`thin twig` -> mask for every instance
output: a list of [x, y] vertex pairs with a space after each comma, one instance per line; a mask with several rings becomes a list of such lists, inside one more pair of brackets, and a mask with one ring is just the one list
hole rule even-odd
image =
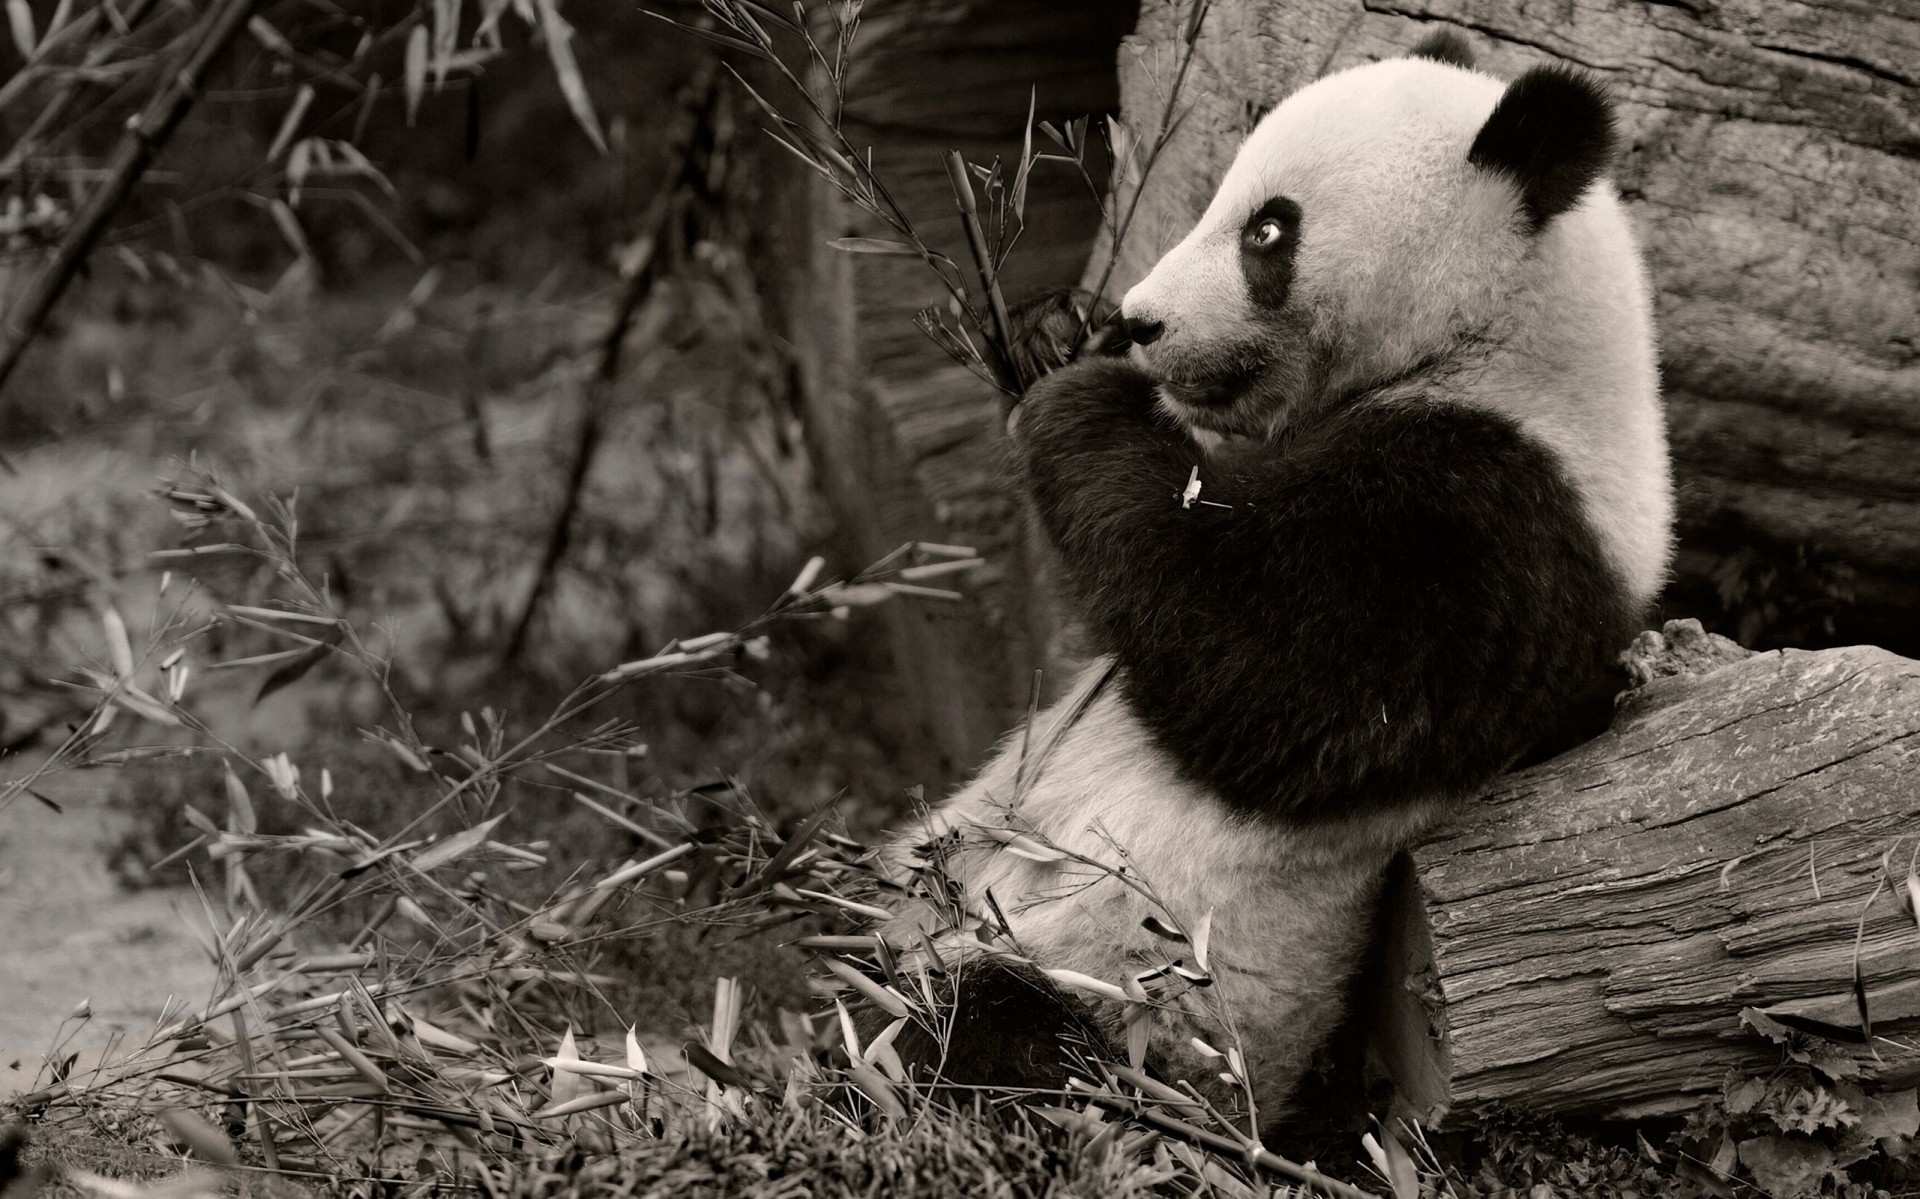
[[[1091, 328], [1095, 306], [1104, 296], [1118, 262], [1124, 240], [1130, 229], [1151, 173], [1180, 122], [1177, 106], [1197, 53], [1199, 36], [1210, 8], [1211, 0], [1197, 0], [1184, 34], [1184, 50], [1169, 88], [1154, 142], [1143, 163], [1122, 217], [1113, 228], [1107, 261], [1092, 292], [1095, 301], [1084, 318], [1075, 345], [1083, 343]], [[1117, 194], [1121, 164], [1115, 162], [1110, 194]]]
[[712, 219], [701, 176], [718, 149], [710, 137], [720, 96], [717, 76], [709, 69], [702, 72], [696, 84], [678, 164], [654, 198], [642, 226], [646, 257], [629, 274], [613, 319], [600, 342], [596, 369], [585, 385], [585, 401], [559, 509], [554, 518], [533, 583], [500, 654], [499, 663], [503, 667], [515, 661], [523, 651], [544, 600], [571, 545], [572, 532], [611, 408], [612, 386], [620, 372], [624, 345], [638, 313], [677, 258], [677, 222], [688, 217], [706, 224]]
[[1083, 1080], [1072, 1079], [1069, 1088], [1085, 1096], [1091, 1105], [1135, 1120], [1162, 1134], [1230, 1159], [1244, 1162], [1274, 1175], [1321, 1190], [1340, 1199], [1379, 1199], [1370, 1192], [1332, 1178], [1275, 1154], [1256, 1144], [1248, 1144], [1175, 1118], [1154, 1108], [1132, 1104], [1107, 1094], [1093, 1091]]

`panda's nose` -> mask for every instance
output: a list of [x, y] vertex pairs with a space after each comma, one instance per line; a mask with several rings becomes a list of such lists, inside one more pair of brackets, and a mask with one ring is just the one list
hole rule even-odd
[[1148, 345], [1159, 339], [1165, 331], [1165, 323], [1160, 321], [1143, 320], [1135, 318], [1125, 318], [1124, 323], [1125, 330], [1130, 340], [1137, 345]]

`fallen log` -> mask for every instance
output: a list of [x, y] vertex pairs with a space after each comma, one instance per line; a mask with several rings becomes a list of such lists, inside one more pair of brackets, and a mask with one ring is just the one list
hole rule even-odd
[[1911, 1086], [1920, 1079], [1920, 945], [1912, 904], [1920, 892], [1912, 867], [1920, 851], [1920, 664], [1873, 647], [1749, 654], [1676, 621], [1639, 647], [1647, 684], [1634, 692], [1609, 733], [1561, 757], [1506, 778], [1466, 815], [1413, 852], [1390, 900], [1386, 984], [1379, 993], [1374, 1049], [1395, 1083], [1403, 1112], [1435, 1128], [1457, 1125], [1491, 1105], [1615, 1119], [1683, 1113], [1720, 1089], [1730, 1069], [1761, 1073], [1782, 1060], [1783, 1035], [1838, 1070], [1855, 1070], [1868, 1087]]

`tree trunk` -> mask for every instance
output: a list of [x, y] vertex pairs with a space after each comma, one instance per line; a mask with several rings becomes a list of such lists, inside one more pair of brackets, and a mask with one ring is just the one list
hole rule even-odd
[[[1920, 468], [1920, 25], [1916, 0], [1864, 5], [1787, 0], [1681, 0], [1544, 5], [1516, 0], [1214, 0], [1184, 97], [1192, 109], [1169, 152], [1154, 166], [1108, 293], [1118, 297], [1198, 218], [1244, 133], [1267, 107], [1323, 73], [1401, 53], [1438, 25], [1456, 28], [1473, 43], [1483, 68], [1509, 78], [1544, 61], [1577, 64], [1603, 78], [1617, 101], [1623, 152], [1613, 174], [1642, 239], [1653, 283], [1680, 497], [1681, 554], [1669, 609], [1681, 615], [1726, 614], [1725, 630], [1752, 644], [1873, 642], [1920, 656]], [[1137, 135], [1149, 136], [1161, 110], [1192, 0], [1148, 0], [1119, 57], [1122, 115]]]
[[[814, 458], [854, 553], [869, 561], [910, 538], [970, 544], [981, 550], [989, 566], [969, 579], [963, 605], [911, 600], [886, 606], [885, 617], [927, 758], [926, 781], [935, 787], [970, 771], [993, 741], [1021, 718], [1047, 633], [1028, 613], [1040, 610], [1024, 560], [1018, 497], [999, 464], [1000, 408], [994, 389], [951, 361], [914, 325], [917, 310], [946, 302], [945, 292], [919, 260], [840, 254], [825, 243], [849, 234], [892, 237], [809, 175], [767, 213], [774, 250], [761, 267], [795, 358], [799, 395]], [[1133, 25], [1136, 0], [872, 0], [864, 9], [847, 88], [844, 126], [855, 145], [871, 145], [877, 171], [929, 243], [963, 265], [970, 262], [941, 155], [956, 148], [975, 163], [1017, 162], [1030, 110], [1054, 122], [1113, 111], [1117, 100], [1113, 63], [1120, 36]], [[1023, 233], [1007, 264], [1005, 289], [1011, 302], [1025, 292], [1072, 285], [1087, 259], [1100, 211], [1081, 180], [1067, 170], [1043, 166], [1033, 172]]]
[[[1912, 1086], [1919, 1078], [1920, 944], [1905, 882], [1920, 839], [1920, 663], [1862, 647], [1757, 654], [1703, 675], [1665, 679], [1637, 692], [1610, 733], [1566, 755], [1507, 778], [1458, 822], [1418, 849], [1394, 900], [1380, 1050], [1412, 1115], [1444, 1127], [1494, 1103], [1583, 1116], [1628, 1117], [1686, 1112], [1720, 1088], [1729, 1068], [1762, 1073], [1781, 1059], [1781, 1048], [1742, 1022], [1749, 1008], [1803, 1028], [1824, 1029], [1869, 1084]], [[1867, 1043], [1854, 993], [1859, 978], [1873, 1038]]]

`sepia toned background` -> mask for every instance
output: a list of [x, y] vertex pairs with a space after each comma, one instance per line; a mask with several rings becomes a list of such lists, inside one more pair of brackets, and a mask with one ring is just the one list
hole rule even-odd
[[[988, 299], [1076, 286], [1116, 299], [1192, 223], [1250, 125], [1284, 95], [1326, 72], [1400, 53], [1438, 27], [1461, 31], [1496, 75], [1561, 61], [1599, 75], [1617, 102], [1624, 151], [1614, 171], [1652, 277], [1679, 502], [1679, 558], [1661, 610], [1758, 650], [1869, 645], [1920, 657], [1920, 6], [1775, 2], [1240, 0], [870, 0], [845, 47], [828, 4], [803, 6], [825, 54], [742, 47], [721, 5], [361, 0], [166, 3], [10, 0], [0, 56], [0, 297], [11, 370], [0, 394], [0, 751], [0, 948], [0, 1096], [37, 1087], [48, 1037], [95, 1052], [217, 985], [221, 919], [297, 907], [312, 945], [350, 942], [377, 913], [373, 899], [307, 912], [296, 858], [176, 852], [227, 835], [297, 838], [313, 832], [311, 807], [272, 799], [267, 760], [330, 773], [329, 826], [387, 838], [436, 806], [421, 781], [491, 761], [598, 675], [724, 632], [727, 655], [647, 675], [597, 709], [623, 741], [554, 759], [591, 783], [499, 768], [480, 818], [539, 862], [470, 883], [503, 910], [650, 851], [651, 809], [711, 838], [750, 806], [762, 828], [790, 829], [830, 803], [851, 838], [868, 838], [967, 775], [1037, 700], [1060, 694], [1084, 653], [1004, 471]], [[699, 929], [593, 944], [605, 1009], [636, 1013], [662, 1053], [713, 1011], [715, 977], [740, 978], [764, 1013], [807, 1007], [804, 956], [777, 940]], [[129, 130], [229, 9], [238, 21], [144, 169], [121, 171]], [[290, 604], [296, 573], [365, 641], [319, 645], [231, 610]], [[918, 244], [953, 261], [965, 305], [845, 181], [877, 176]], [[221, 551], [235, 512], [206, 497], [238, 496], [290, 537], [279, 556]], [[962, 155], [1002, 258], [977, 274], [947, 156]], [[818, 129], [794, 82], [821, 96], [857, 161], [833, 160], [780, 121]], [[60, 266], [88, 209], [119, 180], [130, 184], [84, 252]], [[963, 363], [919, 326], [930, 318], [987, 348]], [[543, 1026], [614, 1026], [569, 998]], [[226, 781], [239, 761], [261, 768], [241, 806]], [[114, 705], [131, 679], [166, 703]], [[24, 312], [51, 280], [61, 288], [42, 321]], [[623, 825], [580, 803], [581, 788], [620, 809]], [[824, 585], [806, 619], [771, 618]]]

